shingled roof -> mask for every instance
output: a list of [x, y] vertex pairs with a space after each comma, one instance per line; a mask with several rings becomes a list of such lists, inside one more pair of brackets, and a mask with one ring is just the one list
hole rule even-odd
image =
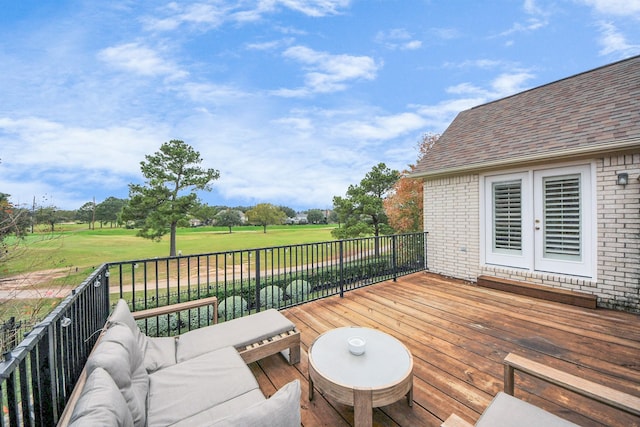
[[460, 112], [454, 120], [417, 166], [412, 175], [416, 177], [431, 177], [456, 174], [547, 160], [558, 160], [621, 150], [640, 148], [640, 55], [627, 59]]

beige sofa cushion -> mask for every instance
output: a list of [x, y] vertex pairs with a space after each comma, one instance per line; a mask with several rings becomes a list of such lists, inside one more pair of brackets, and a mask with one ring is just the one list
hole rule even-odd
[[101, 368], [95, 368], [89, 377], [88, 377], [81, 394], [71, 416], [69, 426], [74, 427], [112, 426], [125, 427], [134, 427], [133, 419], [126, 402], [123, 396], [115, 383], [108, 373]]
[[[259, 391], [259, 386], [251, 371], [237, 352], [233, 347], [226, 347], [160, 370], [150, 375], [149, 393], [148, 424], [152, 426], [164, 426], [171, 425], [194, 416], [226, 402], [255, 390]], [[257, 396], [264, 400], [262, 394], [251, 394]]]
[[298, 427], [301, 425], [300, 406], [300, 384], [299, 380], [294, 380], [283, 387], [270, 398], [238, 411], [233, 412], [228, 416], [209, 424], [198, 424], [203, 426], [218, 427], [235, 427], [240, 426], [263, 427], [270, 427], [274, 426], [283, 427]]
[[138, 345], [144, 356], [144, 362], [146, 370], [150, 373], [162, 368], [176, 364], [176, 347], [175, 338], [171, 337], [149, 337], [142, 333], [137, 323], [133, 317], [125, 300], [120, 299], [116, 305], [109, 319], [110, 323], [117, 323], [125, 325], [130, 329], [135, 338]]
[[577, 425], [554, 415], [538, 407], [503, 392], [499, 392], [477, 422], [475, 427], [537, 427], [541, 426], [550, 427], [577, 427]]
[[149, 388], [149, 378], [143, 364], [143, 356], [129, 328], [120, 324], [111, 324], [95, 350], [88, 359], [86, 364], [87, 374], [90, 375], [97, 368], [103, 368], [111, 377], [126, 401], [134, 421], [134, 426], [146, 426], [146, 401]]
[[238, 347], [254, 343], [287, 331], [293, 330], [295, 325], [274, 308], [258, 313], [187, 332], [181, 335], [177, 341], [176, 354], [176, 361], [179, 363], [209, 352], [228, 346]]
[[260, 389], [254, 389], [210, 408], [206, 410], [172, 424], [171, 427], [178, 427], [207, 426], [213, 421], [229, 416], [229, 415], [243, 412], [255, 404], [265, 401], [265, 398]]

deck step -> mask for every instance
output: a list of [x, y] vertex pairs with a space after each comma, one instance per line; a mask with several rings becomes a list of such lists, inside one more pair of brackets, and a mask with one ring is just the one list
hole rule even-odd
[[573, 305], [581, 307], [595, 309], [597, 306], [597, 296], [587, 293], [557, 288], [496, 277], [482, 275], [477, 278], [478, 286], [514, 293], [520, 295]]

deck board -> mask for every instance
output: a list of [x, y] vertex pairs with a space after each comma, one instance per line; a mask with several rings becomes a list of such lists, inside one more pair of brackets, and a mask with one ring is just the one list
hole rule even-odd
[[[592, 310], [498, 291], [428, 273], [415, 274], [346, 293], [344, 298], [332, 297], [284, 310], [284, 314], [295, 323], [301, 334], [301, 362], [295, 366], [289, 366], [281, 356], [275, 355], [250, 365], [265, 395], [270, 395], [294, 378], [302, 381], [301, 413], [303, 426], [353, 426], [353, 408], [332, 401], [316, 393], [313, 402], [308, 401], [307, 350], [317, 335], [337, 327], [355, 325], [375, 328], [395, 336], [409, 348], [414, 358], [414, 404], [411, 409], [404, 400], [374, 410], [374, 426], [437, 426], [453, 412], [473, 423], [496, 393], [503, 388], [503, 360], [509, 351], [640, 397], [640, 315], [601, 309]], [[531, 378], [516, 374], [516, 396], [582, 425], [640, 426], [640, 418], [631, 416]]]

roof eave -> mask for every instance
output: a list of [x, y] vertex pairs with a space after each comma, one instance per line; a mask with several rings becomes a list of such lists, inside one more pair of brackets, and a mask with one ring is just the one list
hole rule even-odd
[[603, 154], [611, 154], [617, 152], [623, 152], [635, 149], [640, 149], [640, 136], [638, 136], [622, 140], [618, 140], [608, 143], [602, 143], [595, 146], [577, 147], [567, 150], [548, 151], [543, 153], [537, 153], [533, 155], [519, 156], [514, 156], [504, 159], [500, 159], [488, 162], [472, 163], [462, 166], [444, 169], [437, 169], [426, 171], [413, 173], [408, 176], [411, 178], [435, 178], [447, 176], [467, 174], [471, 172], [479, 172], [487, 170], [511, 168], [533, 163], [538, 163], [551, 160], [555, 162], [561, 161], [572, 160]]

